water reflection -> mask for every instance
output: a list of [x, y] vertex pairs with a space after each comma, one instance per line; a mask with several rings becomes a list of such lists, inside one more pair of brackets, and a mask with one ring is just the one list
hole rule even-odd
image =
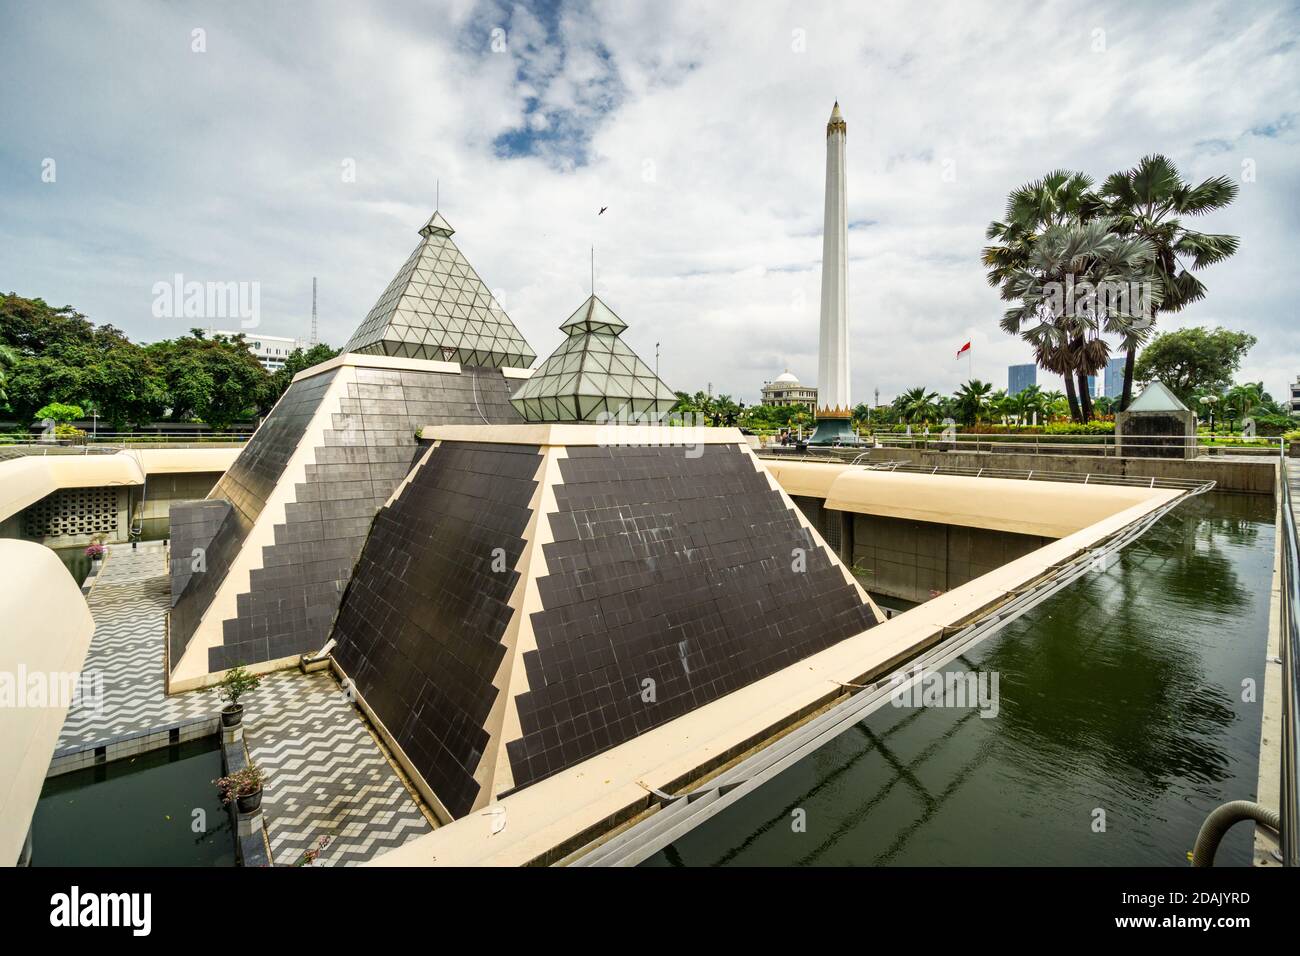
[[[1182, 865], [1204, 815], [1221, 801], [1255, 796], [1260, 704], [1241, 700], [1243, 679], [1262, 680], [1273, 544], [1273, 506], [1270, 499], [1219, 494], [1184, 503], [1107, 568], [1090, 573], [974, 649], [960, 669], [997, 671], [1001, 676], [998, 717], [984, 720], [975, 710], [886, 707], [651, 860], [649, 865], [858, 864], [984, 864]], [[1249, 863], [1249, 827], [1230, 834], [1220, 853], [1220, 864]], [[795, 810], [807, 815], [806, 833], [791, 826]], [[1104, 813], [1105, 831], [1094, 829], [1098, 811]]]

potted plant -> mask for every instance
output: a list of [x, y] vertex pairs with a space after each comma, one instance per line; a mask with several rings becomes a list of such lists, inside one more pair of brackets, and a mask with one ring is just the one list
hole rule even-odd
[[92, 542], [85, 550], [84, 554], [97, 564], [101, 561], [106, 551], [105, 546], [99, 542]]
[[228, 671], [219, 686], [219, 696], [226, 704], [221, 711], [222, 726], [228, 728], [238, 726], [242, 720], [243, 706], [238, 702], [243, 695], [257, 688], [260, 683], [260, 678], [250, 673], [242, 666], [236, 666]]
[[259, 810], [262, 796], [265, 775], [255, 764], [251, 763], [244, 768], [212, 781], [220, 792], [223, 803], [228, 804], [234, 799], [239, 813], [249, 814]]

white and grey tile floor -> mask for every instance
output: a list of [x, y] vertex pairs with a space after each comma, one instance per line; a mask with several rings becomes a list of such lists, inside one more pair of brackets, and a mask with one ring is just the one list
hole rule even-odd
[[[363, 862], [431, 829], [431, 825], [383, 753], [363, 719], [328, 673], [304, 675], [295, 670], [269, 675], [245, 701], [245, 735], [251, 758], [268, 773], [262, 807], [276, 864], [294, 864], [324, 836], [330, 839], [315, 865], [348, 865]], [[197, 691], [169, 697], [163, 694], [164, 617], [170, 597], [162, 545], [146, 545], [137, 550], [113, 546], [87, 599], [96, 624], [84, 671], [102, 678], [102, 693], [97, 708], [79, 700], [69, 712], [55, 758], [214, 717], [221, 704], [214, 690]]]
[[96, 626], [82, 673], [103, 691], [75, 701], [65, 721], [55, 755], [100, 746], [121, 738], [161, 730], [217, 714], [221, 703], [213, 691], [202, 691], [171, 697], [164, 696], [163, 665], [164, 618], [169, 602], [169, 583], [162, 544], [147, 544], [136, 550], [121, 546], [112, 546], [87, 599]]
[[363, 862], [432, 829], [354, 708], [328, 672], [307, 675], [288, 670], [265, 678], [245, 709], [245, 733], [251, 759], [269, 775], [263, 801], [272, 855], [279, 864], [292, 864], [323, 837], [331, 838], [317, 864], [344, 865]]

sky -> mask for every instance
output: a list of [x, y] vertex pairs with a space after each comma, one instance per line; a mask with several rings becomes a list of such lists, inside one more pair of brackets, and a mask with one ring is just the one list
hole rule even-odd
[[1100, 180], [1156, 151], [1170, 156], [1190, 181], [1226, 174], [1242, 184], [1233, 206], [1197, 220], [1198, 228], [1241, 236], [1238, 255], [1201, 273], [1209, 296], [1159, 326], [1221, 325], [1259, 337], [1240, 374], [1281, 398], [1300, 372], [1295, 235], [1300, 224], [1300, 11], [1295, 4], [1236, 2], [1142, 3], [1122, 2], [722, 3], [89, 3], [71, 2], [0, 5], [0, 289], [73, 307], [144, 342], [226, 323], [165, 314], [156, 301], [160, 282], [239, 283], [258, 294], [257, 333], [308, 337], [313, 275], [319, 279], [320, 338], [337, 347], [349, 337], [407, 257], [436, 204], [457, 231], [454, 239], [543, 360], [561, 340], [559, 326], [590, 292], [593, 246], [596, 292], [629, 324], [626, 339], [673, 387], [757, 401], [761, 385], [787, 368], [806, 383], [816, 379], [826, 121], [837, 98], [847, 122], [849, 299], [853, 401], [886, 401], [915, 384], [947, 393], [971, 375], [1007, 387], [1007, 365], [1031, 360], [1027, 346], [997, 328], [1003, 307], [978, 259], [988, 221], [1001, 217], [1008, 191], [1057, 168], [1079, 169]]

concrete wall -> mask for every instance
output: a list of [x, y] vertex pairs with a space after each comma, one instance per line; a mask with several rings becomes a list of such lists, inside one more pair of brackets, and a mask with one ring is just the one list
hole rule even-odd
[[794, 502], [871, 594], [919, 603], [957, 587], [1052, 542], [1053, 538], [901, 518], [849, 513], [826, 508], [819, 498], [793, 495]]
[[132, 524], [141, 527], [141, 538], [154, 541], [169, 535], [169, 512], [172, 504], [179, 501], [205, 499], [220, 477], [220, 473], [205, 472], [201, 473], [156, 474], [148, 475], [143, 493], [138, 489], [132, 489]]
[[1053, 539], [1013, 533], [903, 519], [852, 514], [852, 569], [869, 592], [919, 603], [964, 584], [1049, 543]]
[[93, 541], [119, 543], [127, 540], [129, 495], [136, 489], [128, 487], [97, 486], [84, 488], [65, 488], [57, 490], [0, 522], [0, 537], [33, 542], [55, 548], [87, 545]]
[[1273, 495], [1275, 490], [1276, 457], [1260, 456], [1255, 460], [1229, 456], [1191, 460], [1122, 458], [1084, 455], [1049, 455], [949, 452], [899, 448], [872, 449], [865, 462], [900, 460], [929, 467], [946, 468], [1036, 470], [1134, 477], [1151, 477], [1216, 482], [1216, 490], [1234, 492]]
[[[140, 527], [142, 539], [159, 539], [169, 535], [169, 508], [174, 501], [205, 498], [219, 477], [217, 472], [148, 475], [144, 486], [105, 486], [59, 489], [0, 522], [0, 538], [27, 540], [55, 548], [83, 546], [95, 541], [106, 543], [123, 543], [129, 540], [132, 527]], [[53, 522], [64, 533], [42, 534], [36, 528], [50, 528]]]

